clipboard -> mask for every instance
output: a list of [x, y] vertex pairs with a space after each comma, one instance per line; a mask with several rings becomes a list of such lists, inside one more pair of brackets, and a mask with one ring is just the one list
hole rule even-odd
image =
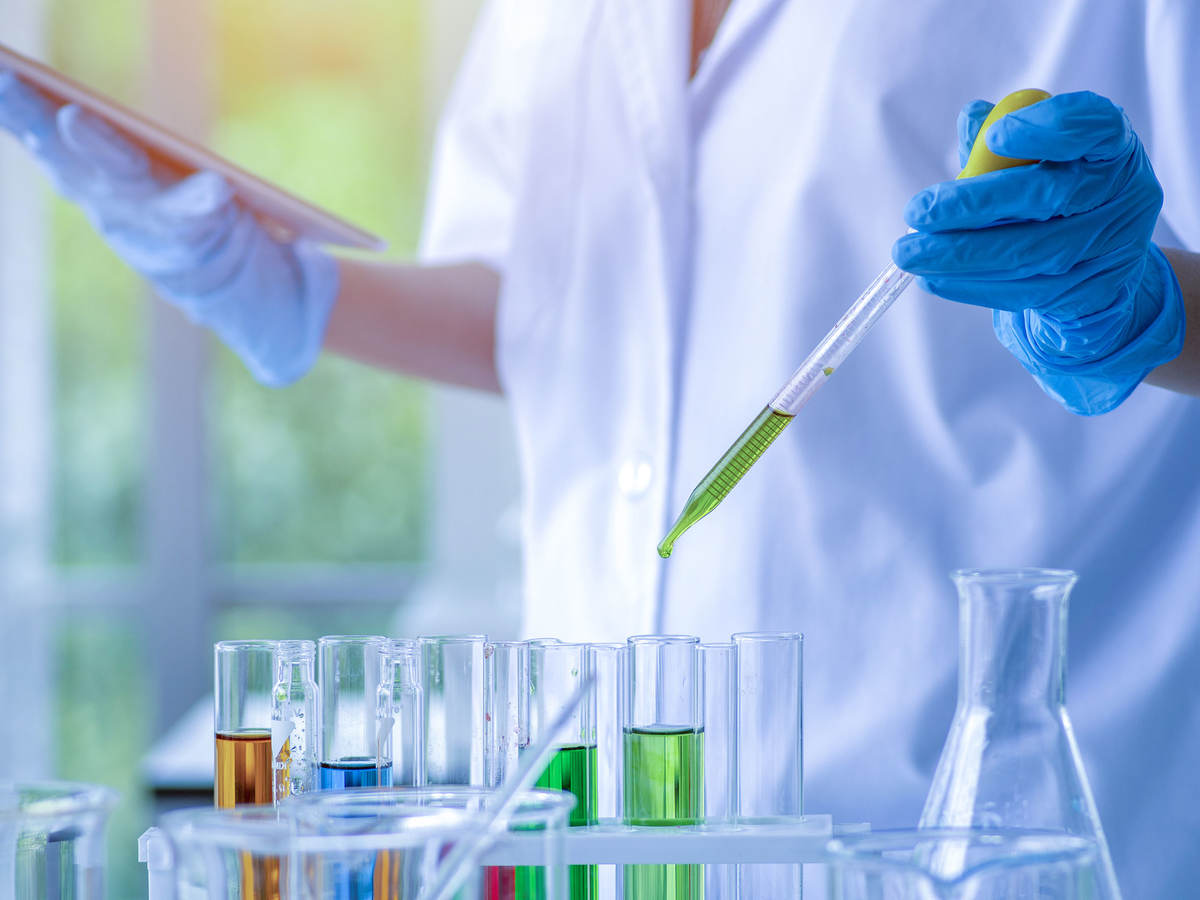
[[0, 68], [10, 69], [24, 81], [58, 102], [76, 104], [104, 120], [145, 151], [159, 164], [183, 177], [201, 170], [217, 172], [232, 186], [239, 201], [258, 216], [266, 226], [285, 236], [306, 238], [318, 243], [381, 252], [387, 245], [383, 239], [307, 202], [105, 96], [97, 93], [37, 61], [22, 55], [0, 43]]

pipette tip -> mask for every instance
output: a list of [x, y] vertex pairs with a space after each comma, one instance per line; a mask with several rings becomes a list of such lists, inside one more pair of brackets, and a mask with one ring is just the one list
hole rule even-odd
[[658, 544], [657, 551], [661, 558], [666, 559], [670, 557], [673, 549], [673, 541], [668, 537]]

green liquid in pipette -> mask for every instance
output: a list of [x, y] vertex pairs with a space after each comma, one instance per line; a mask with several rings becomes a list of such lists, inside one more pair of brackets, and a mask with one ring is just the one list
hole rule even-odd
[[778, 411], [767, 405], [694, 489], [681, 513], [668, 534], [658, 546], [660, 557], [668, 558], [678, 537], [700, 519], [716, 508], [794, 417]]
[[[702, 822], [704, 806], [704, 732], [700, 729], [661, 726], [640, 728], [626, 728], [624, 732], [624, 819], [627, 824], [655, 826], [692, 825]], [[697, 865], [631, 865], [624, 868], [624, 896], [629, 900], [704, 900], [703, 866]]]

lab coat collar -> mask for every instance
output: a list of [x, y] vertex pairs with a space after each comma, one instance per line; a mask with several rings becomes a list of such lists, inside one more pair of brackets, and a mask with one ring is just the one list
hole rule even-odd
[[690, 86], [693, 96], [705, 95], [720, 82], [720, 74], [728, 64], [737, 59], [740, 48], [763, 32], [770, 20], [770, 15], [779, 9], [786, 0], [731, 0], [731, 4], [718, 28], [712, 43], [704, 55]]
[[641, 146], [651, 179], [662, 198], [681, 188], [682, 162], [686, 160], [688, 134], [687, 97], [688, 84], [690, 0], [611, 0], [609, 22], [621, 89], [637, 142]]
[[716, 90], [726, 66], [737, 59], [739, 48], [759, 34], [785, 0], [733, 0], [694, 78], [689, 81], [690, 45], [690, 25], [694, 0], [611, 0], [607, 17], [622, 90], [636, 137], [643, 149], [651, 177], [660, 192], [678, 189], [688, 170], [679, 161], [686, 160], [689, 144], [689, 99]]

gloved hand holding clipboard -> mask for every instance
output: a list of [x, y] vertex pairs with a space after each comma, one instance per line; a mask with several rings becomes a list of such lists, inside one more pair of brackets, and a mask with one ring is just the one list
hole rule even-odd
[[22, 142], [64, 197], [79, 205], [114, 252], [195, 321], [209, 327], [240, 356], [257, 379], [269, 385], [287, 384], [307, 372], [320, 352], [326, 324], [340, 286], [338, 264], [319, 244], [381, 251], [384, 241], [302, 200], [40, 64], [0, 45], [0, 126]]

